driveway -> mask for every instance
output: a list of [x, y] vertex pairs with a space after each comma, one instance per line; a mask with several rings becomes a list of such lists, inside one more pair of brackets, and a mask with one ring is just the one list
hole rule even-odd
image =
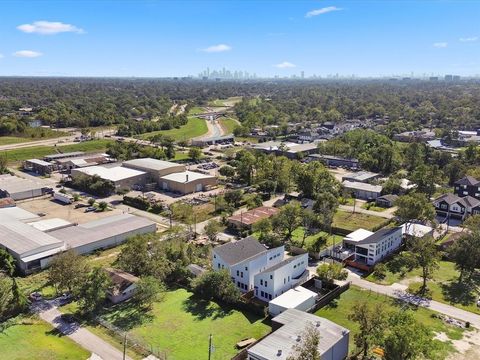
[[389, 286], [377, 284], [370, 282], [361, 278], [359, 274], [349, 270], [348, 282], [350, 280], [352, 284], [367, 290], [369, 290], [395, 298], [402, 300], [415, 305], [424, 307], [462, 321], [469, 322], [478, 329], [480, 329], [480, 315], [475, 314], [455, 307], [450, 305], [420, 297], [406, 292], [407, 286], [401, 284], [395, 283]]
[[[105, 360], [123, 360], [123, 353], [119, 350], [88, 330], [76, 323], [68, 323], [61, 318], [62, 313], [58, 310], [57, 306], [59, 305], [58, 300], [44, 301], [40, 301], [32, 305], [32, 311], [38, 314], [40, 318], [49, 323], [57, 329], [63, 334], [68, 337], [81, 346], [92, 353]], [[124, 359], [132, 360], [128, 355]]]

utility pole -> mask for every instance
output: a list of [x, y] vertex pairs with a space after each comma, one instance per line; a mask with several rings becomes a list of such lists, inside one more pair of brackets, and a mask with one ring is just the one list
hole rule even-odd
[[123, 351], [123, 360], [127, 359], [126, 358], [126, 353], [127, 337], [127, 333], [125, 332], [124, 336]]
[[212, 334], [210, 334], [209, 337], [209, 347], [208, 356], [208, 360], [211, 360], [212, 346]]

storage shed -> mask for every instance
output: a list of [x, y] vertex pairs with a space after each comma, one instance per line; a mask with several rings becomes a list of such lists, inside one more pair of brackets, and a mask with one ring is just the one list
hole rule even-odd
[[315, 305], [315, 301], [318, 294], [301, 286], [298, 286], [294, 288], [287, 291], [281, 295], [275, 298], [269, 302], [269, 312], [271, 316], [276, 316], [280, 314], [284, 311], [288, 309], [295, 309], [303, 311], [306, 311], [311, 308]]

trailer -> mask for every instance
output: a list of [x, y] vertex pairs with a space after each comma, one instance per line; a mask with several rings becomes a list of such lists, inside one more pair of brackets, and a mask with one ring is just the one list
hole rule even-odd
[[53, 196], [54, 199], [65, 204], [72, 204], [74, 200], [73, 196], [71, 196], [71, 195], [58, 192], [55, 192]]

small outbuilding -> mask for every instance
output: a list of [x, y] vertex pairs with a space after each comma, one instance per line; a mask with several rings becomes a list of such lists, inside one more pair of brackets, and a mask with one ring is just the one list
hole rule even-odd
[[107, 297], [113, 304], [117, 304], [121, 302], [125, 301], [129, 299], [134, 295], [136, 291], [137, 283], [140, 279], [132, 274], [125, 272], [121, 270], [110, 268], [104, 269], [109, 276], [112, 282], [112, 286], [107, 292]]
[[162, 190], [166, 191], [175, 192], [183, 194], [205, 191], [217, 185], [217, 180], [215, 176], [200, 173], [191, 171], [185, 171], [183, 172], [177, 172], [164, 176], [160, 178], [160, 186]]
[[288, 309], [295, 309], [303, 311], [306, 311], [314, 306], [318, 294], [301, 286], [298, 286], [294, 288], [287, 291], [283, 294], [277, 297], [269, 302], [269, 314], [272, 316], [276, 316], [280, 314], [284, 311]]
[[395, 202], [398, 198], [398, 195], [388, 194], [390, 195], [385, 195], [381, 196], [376, 199], [376, 204], [381, 207], [388, 208], [389, 208], [393, 207]]

